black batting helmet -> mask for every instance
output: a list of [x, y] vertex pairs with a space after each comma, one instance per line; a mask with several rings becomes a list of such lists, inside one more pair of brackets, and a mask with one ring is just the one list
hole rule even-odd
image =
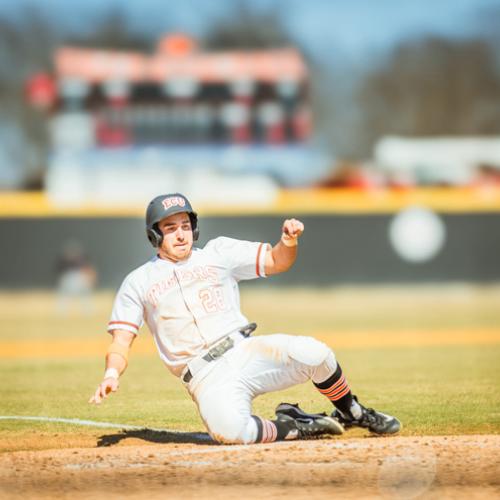
[[185, 196], [179, 193], [172, 193], [158, 196], [151, 200], [147, 208], [146, 215], [146, 230], [148, 239], [155, 248], [160, 247], [163, 240], [163, 235], [158, 228], [158, 222], [171, 215], [178, 213], [186, 212], [189, 216], [193, 233], [193, 240], [196, 241], [199, 235], [197, 213], [193, 211], [191, 204]]

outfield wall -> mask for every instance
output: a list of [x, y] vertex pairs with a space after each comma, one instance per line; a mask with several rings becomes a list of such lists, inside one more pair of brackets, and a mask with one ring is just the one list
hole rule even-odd
[[[446, 281], [491, 282], [500, 281], [500, 212], [448, 213], [439, 214], [446, 229], [446, 239], [440, 252], [427, 262], [413, 263], [403, 260], [392, 247], [388, 236], [389, 226], [394, 213], [345, 214], [337, 213], [301, 214], [300, 210], [292, 214], [305, 221], [306, 231], [301, 241], [298, 261], [292, 271], [272, 278], [273, 284], [288, 285], [317, 285], [395, 283], [407, 282], [422, 283]], [[0, 218], [1, 249], [0, 270], [0, 288], [48, 287], [55, 283], [55, 265], [57, 255], [68, 240], [78, 240], [88, 253], [99, 274], [99, 286], [116, 288], [126, 273], [152, 256], [152, 249], [146, 239], [142, 217], [131, 216], [127, 217], [81, 216], [75, 217], [38, 217], [24, 216]], [[200, 245], [221, 234], [236, 238], [275, 242], [279, 236], [283, 214], [263, 214], [238, 216], [204, 216], [200, 218]]]

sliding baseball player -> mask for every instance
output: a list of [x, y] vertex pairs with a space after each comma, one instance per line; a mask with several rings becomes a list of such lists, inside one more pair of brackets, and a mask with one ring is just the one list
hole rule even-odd
[[[156, 250], [156, 255], [125, 278], [116, 296], [108, 328], [112, 340], [106, 355], [106, 369], [102, 380], [89, 402], [99, 404], [119, 387], [119, 379], [126, 369], [130, 350], [144, 321], [153, 336], [161, 359], [173, 375], [179, 378], [196, 404], [203, 422], [214, 440], [225, 443], [251, 443], [303, 438], [325, 434], [336, 435], [353, 426], [365, 428], [376, 434], [394, 434], [402, 427], [396, 418], [363, 406], [352, 393], [345, 376], [332, 350], [322, 342], [310, 337], [281, 334], [251, 336], [255, 326], [241, 313], [238, 284], [242, 280], [263, 278], [289, 270], [296, 259], [299, 239], [304, 230], [304, 223], [294, 218], [284, 220], [280, 240], [274, 245], [219, 237], [209, 241], [203, 249], [193, 246], [199, 235], [198, 216], [185, 196], [174, 193], [157, 196], [149, 203], [146, 215], [146, 228], [148, 239]], [[303, 383], [310, 379], [319, 391], [335, 405], [332, 415], [306, 413], [297, 405], [282, 402], [276, 409], [276, 418], [272, 420], [251, 414], [252, 400], [258, 395]]]

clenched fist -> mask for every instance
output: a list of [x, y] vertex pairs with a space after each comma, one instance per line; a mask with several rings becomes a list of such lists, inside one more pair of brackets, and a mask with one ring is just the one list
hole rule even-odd
[[281, 240], [283, 244], [290, 247], [297, 245], [297, 240], [299, 236], [303, 233], [304, 229], [304, 225], [301, 221], [292, 218], [284, 221], [282, 229], [282, 235]]

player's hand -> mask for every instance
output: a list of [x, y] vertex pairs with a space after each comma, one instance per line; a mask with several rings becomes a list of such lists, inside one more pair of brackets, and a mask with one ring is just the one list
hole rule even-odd
[[293, 219], [288, 219], [284, 221], [282, 229], [282, 240], [284, 240], [284, 243], [291, 242], [289, 243], [295, 242], [298, 238], [304, 231], [304, 225], [301, 221], [291, 218]]
[[89, 400], [88, 403], [99, 404], [112, 392], [117, 392], [119, 385], [119, 380], [112, 377], [108, 377], [101, 382], [94, 393]]

